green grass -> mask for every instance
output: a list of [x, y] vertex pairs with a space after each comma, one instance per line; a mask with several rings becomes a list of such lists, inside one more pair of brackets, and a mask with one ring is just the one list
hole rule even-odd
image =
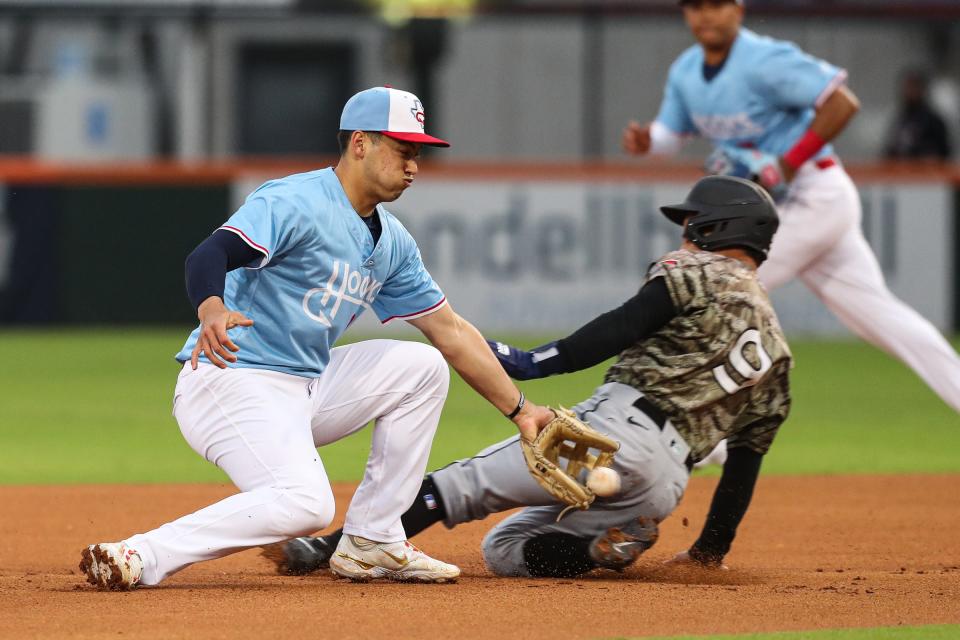
[[696, 636], [672, 636], [668, 638], [649, 638], [645, 640], [701, 640], [705, 638], [712, 640], [953, 640], [960, 637], [960, 625], [937, 625], [933, 626], [894, 627], [866, 629], [826, 630], [818, 631], [762, 633], [752, 634]]
[[[65, 329], [0, 331], [0, 484], [27, 483], [222, 481], [225, 476], [187, 447], [171, 414], [171, 395], [178, 368], [172, 357], [186, 336], [185, 330], [116, 328], [91, 330]], [[960, 472], [960, 419], [904, 366], [863, 343], [793, 341], [797, 364], [793, 375], [794, 409], [765, 463], [766, 473], [834, 473]], [[470, 454], [512, 433], [513, 427], [455, 376], [430, 461], [431, 468]], [[571, 405], [588, 396], [602, 378], [603, 365], [577, 374], [524, 383], [524, 391], [537, 402]], [[355, 480], [361, 476], [369, 445], [369, 429], [321, 450], [332, 480]], [[537, 340], [519, 340], [524, 345], [537, 344]]]

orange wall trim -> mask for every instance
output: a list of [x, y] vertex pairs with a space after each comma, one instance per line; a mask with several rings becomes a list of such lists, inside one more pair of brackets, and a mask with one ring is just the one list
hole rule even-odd
[[[19, 184], [118, 185], [217, 185], [248, 177], [282, 176], [329, 166], [336, 162], [336, 157], [271, 160], [253, 159], [198, 163], [160, 162], [138, 162], [79, 164], [48, 162], [16, 157], [0, 158], [0, 183]], [[422, 163], [419, 177], [424, 179], [463, 180], [610, 181], [614, 182], [631, 181], [651, 182], [662, 181], [693, 181], [702, 174], [698, 164], [645, 161], [640, 162], [604, 163], [465, 162], [436, 163], [428, 161]], [[960, 165], [912, 163], [902, 164], [877, 163], [847, 164], [848, 169], [855, 180], [867, 182], [946, 182], [960, 186]]]

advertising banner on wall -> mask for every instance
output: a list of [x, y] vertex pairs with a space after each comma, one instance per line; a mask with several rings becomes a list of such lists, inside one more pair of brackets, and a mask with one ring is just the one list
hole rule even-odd
[[[690, 185], [686, 182], [625, 182], [486, 179], [482, 180], [451, 180], [422, 178], [396, 202], [386, 205], [416, 237], [425, 263], [456, 310], [488, 334], [554, 334], [569, 331], [631, 297], [641, 285], [649, 263], [680, 244], [680, 229], [658, 213], [659, 205], [682, 201]], [[952, 192], [947, 184], [860, 184], [864, 207], [863, 228], [893, 291], [942, 329], [950, 328], [953, 290]], [[845, 330], [802, 284], [796, 281], [772, 294], [785, 329], [792, 334], [842, 334]], [[259, 183], [255, 180], [235, 184], [236, 204]], [[369, 326], [372, 319], [366, 317], [359, 327]]]

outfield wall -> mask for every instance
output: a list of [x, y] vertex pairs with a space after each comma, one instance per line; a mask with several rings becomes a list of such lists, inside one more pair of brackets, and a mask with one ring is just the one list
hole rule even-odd
[[[636, 290], [650, 261], [678, 244], [678, 229], [658, 214], [657, 205], [681, 200], [698, 173], [691, 167], [590, 166], [468, 166], [427, 167], [413, 189], [390, 207], [417, 237], [425, 261], [456, 309], [489, 332], [549, 333], [567, 330], [622, 302]], [[306, 168], [288, 166], [257, 167], [233, 165], [212, 167], [125, 168], [112, 171], [73, 173], [61, 168], [6, 169], [0, 165], [0, 180], [6, 183], [0, 238], [0, 319], [7, 323], [191, 323], [194, 317], [183, 292], [182, 262], [187, 253], [239, 205], [247, 193], [267, 178]], [[955, 330], [957, 237], [955, 179], [951, 172], [908, 173], [868, 167], [854, 172], [864, 204], [863, 227], [893, 291], [944, 330]], [[835, 334], [844, 330], [801, 284], [793, 284], [773, 294], [784, 325], [790, 333]]]

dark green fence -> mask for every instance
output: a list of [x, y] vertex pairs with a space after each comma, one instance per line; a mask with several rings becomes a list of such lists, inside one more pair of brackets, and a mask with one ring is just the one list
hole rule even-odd
[[41, 185], [21, 186], [10, 184], [7, 188], [7, 215], [15, 240], [6, 286], [0, 294], [0, 321], [10, 323], [163, 323], [196, 321], [184, 291], [183, 261], [192, 249], [230, 215], [229, 186], [57, 186]]

